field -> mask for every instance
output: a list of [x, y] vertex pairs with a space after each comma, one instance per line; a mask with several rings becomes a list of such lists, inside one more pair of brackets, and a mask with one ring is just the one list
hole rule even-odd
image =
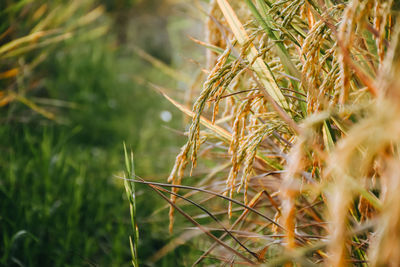
[[0, 264], [6, 266], [226, 266], [260, 265], [266, 266], [400, 266], [399, 121], [400, 27], [397, 22], [400, 9], [398, 1], [271, 0], [115, 1], [6, 1], [1, 10], [0, 33], [0, 111], [2, 125], [0, 129], [0, 226]]

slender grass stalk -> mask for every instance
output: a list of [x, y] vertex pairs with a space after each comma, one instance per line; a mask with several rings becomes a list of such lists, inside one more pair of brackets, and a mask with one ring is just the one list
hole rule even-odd
[[[139, 232], [136, 217], [136, 200], [135, 183], [125, 179], [124, 184], [127, 196], [130, 206], [131, 224], [133, 233], [129, 238], [131, 250], [132, 258], [132, 265], [135, 267], [139, 267], [138, 258], [138, 254], [137, 250], [139, 238]], [[126, 177], [133, 178], [135, 177], [134, 165], [133, 156], [133, 152], [131, 152], [129, 157], [125, 143], [124, 144], [125, 168], [125, 173]]]

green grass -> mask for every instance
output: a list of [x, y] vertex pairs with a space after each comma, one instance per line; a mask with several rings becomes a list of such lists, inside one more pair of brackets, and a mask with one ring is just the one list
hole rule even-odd
[[[181, 138], [163, 126], [178, 128], [180, 115], [178, 111], [171, 110], [174, 119], [168, 124], [159, 118], [161, 111], [171, 109], [170, 105], [154, 91], [134, 81], [134, 77], [151, 78], [163, 84], [173, 87], [176, 83], [139, 58], [124, 45], [117, 46], [117, 26], [110, 26], [109, 14], [103, 14], [94, 26], [111, 27], [107, 35], [93, 36], [82, 28], [79, 34], [67, 40], [34, 49], [14, 57], [0, 60], [4, 63], [0, 72], [15, 67], [31, 67], [33, 62], [39, 63], [33, 68], [7, 79], [0, 79], [0, 92], [15, 93], [22, 97], [0, 107], [1, 122], [0, 135], [0, 266], [131, 266], [131, 258], [129, 236], [132, 231], [128, 204], [123, 181], [117, 178], [124, 168], [123, 141], [139, 155], [135, 160], [137, 174], [165, 177]], [[160, 199], [149, 195], [143, 186], [137, 186], [136, 213], [141, 235], [138, 246], [139, 264], [146, 266], [146, 260], [171, 239], [164, 227], [153, 223], [167, 216], [167, 210], [152, 215], [153, 207], [162, 207], [163, 203]], [[0, 46], [27, 33], [36, 24], [31, 22], [31, 15], [43, 2], [38, 1], [33, 5], [20, 1], [20, 5], [10, 14], [2, 13], [1, 32], [17, 22], [19, 26], [13, 34], [5, 39], [0, 39]], [[160, 260], [157, 264], [164, 266], [177, 265], [187, 253], [187, 247], [171, 252], [173, 256]], [[60, 1], [49, 6], [49, 13], [61, 3], [69, 8], [69, 1]], [[50, 121], [45, 115], [48, 111], [56, 118]], [[65, 23], [70, 25], [77, 21], [73, 16]], [[24, 17], [17, 14], [25, 8], [28, 15]]]
[[[74, 133], [67, 130], [59, 133], [52, 127], [39, 127], [33, 130], [26, 127], [15, 127], [2, 130], [1, 176], [3, 177], [1, 185], [2, 235], [2, 264], [21, 263], [28, 266], [75, 266], [87, 264], [107, 265], [111, 263], [125, 263], [128, 259], [128, 246], [124, 247], [121, 242], [129, 229], [125, 222], [128, 216], [121, 216], [127, 212], [127, 205], [115, 205], [115, 201], [122, 201], [122, 195], [114, 181], [110, 179], [113, 170], [108, 156], [104, 151], [94, 150], [89, 152], [85, 149], [71, 146], [71, 139]], [[5, 143], [12, 143], [14, 147], [5, 147]], [[18, 236], [23, 230], [26, 234]]]

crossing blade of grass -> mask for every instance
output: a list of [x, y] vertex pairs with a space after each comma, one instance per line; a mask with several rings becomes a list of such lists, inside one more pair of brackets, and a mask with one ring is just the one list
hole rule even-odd
[[[289, 109], [289, 106], [286, 100], [275, 81], [269, 69], [261, 58], [256, 56], [259, 54], [253, 44], [249, 44], [249, 51], [247, 56], [250, 62], [254, 62], [253, 68], [261, 82], [264, 86], [269, 95], [284, 109]], [[243, 26], [239, 20], [236, 14], [232, 8], [226, 0], [217, 0], [219, 6], [227, 21], [239, 44], [243, 46], [249, 42], [249, 38]]]
[[[128, 200], [130, 205], [131, 223], [132, 225], [133, 235], [129, 236], [132, 258], [132, 265], [135, 267], [139, 267], [138, 260], [137, 248], [138, 244], [139, 234], [136, 218], [136, 202], [135, 183], [128, 180], [129, 179], [124, 179], [124, 184]], [[125, 167], [126, 169], [125, 174], [127, 178], [135, 177], [133, 155], [132, 151], [129, 158], [125, 143], [124, 144]]]
[[234, 199], [230, 198], [218, 193], [208, 190], [200, 188], [193, 187], [191, 186], [177, 185], [161, 183], [153, 182], [146, 181], [136, 175], [135, 177], [142, 180], [133, 179], [129, 179], [122, 177], [116, 177], [126, 180], [137, 183], [148, 184], [156, 186], [169, 187], [173, 187], [181, 189], [185, 189], [194, 190], [213, 195], [231, 202], [240, 206], [248, 210], [249, 210], [265, 219], [279, 228], [285, 231], [285, 228], [275, 221], [257, 210]]
[[199, 204], [185, 197], [173, 192], [163, 188], [155, 186], [158, 190], [171, 194], [188, 202], [202, 210], [204, 212], [212, 218], [218, 224], [222, 227], [225, 232], [225, 234], [229, 235], [233, 239], [244, 249], [250, 254], [256, 258], [257, 259], [258, 259], [257, 254], [252, 251], [248, 248], [239, 240], [232, 234], [230, 230], [229, 230], [219, 221], [217, 217], [216, 217], [210, 212], [202, 206]]
[[[311, 253], [316, 252], [324, 248], [329, 245], [329, 241], [323, 240], [325, 241], [318, 241], [309, 245], [305, 247], [297, 248], [290, 253], [285, 253], [278, 257], [268, 262], [267, 266], [273, 267], [276, 266], [282, 266], [287, 263], [293, 260], [301, 260], [306, 255]], [[361, 234], [370, 230], [376, 225], [377, 221], [371, 220], [367, 222], [358, 226], [352, 230], [351, 235]], [[308, 261], [304, 266], [320, 266], [312, 263]]]
[[[171, 187], [174, 188], [185, 189], [194, 190], [214, 195], [218, 197], [226, 200], [245, 208], [260, 216], [268, 221], [280, 229], [285, 232], [287, 231], [284, 227], [272, 219], [253, 208], [234, 199], [223, 195], [212, 191], [194, 187], [191, 186], [177, 185], [161, 183], [145, 181], [140, 177], [136, 175], [135, 176], [135, 177], [141, 180], [133, 179], [128, 179], [124, 177], [116, 177], [126, 180], [137, 183], [140, 183], [155, 186]], [[305, 242], [303, 238], [297, 234], [295, 232], [295, 239], [303, 243]], [[174, 208], [176, 206], [175, 202], [174, 204]], [[171, 203], [170, 201], [167, 202]]]
[[[196, 266], [196, 265], [200, 264], [201, 261], [206, 258], [208, 254], [209, 254], [217, 247], [218, 243], [213, 243], [209, 248], [209, 249], [202, 254], [192, 265], [192, 267]], [[236, 225], [240, 223], [247, 215], [249, 212], [249, 210], [245, 209], [241, 215], [236, 220], [232, 225], [229, 230], [233, 230]], [[248, 205], [251, 207], [254, 207], [258, 202], [263, 192], [261, 191], [253, 197], [250, 201]], [[227, 233], [225, 233], [218, 239], [223, 240], [227, 235]]]
[[[162, 193], [160, 192], [161, 190], [159, 187], [154, 185], [154, 184], [142, 181], [145, 185], [146, 184], [166, 201], [171, 205], [188, 220], [192, 223], [202, 231], [208, 236], [216, 242], [218, 243], [226, 249], [241, 258], [247, 262], [252, 265], [257, 265], [254, 261], [250, 260], [250, 259], [220, 240], [215, 236], [207, 229], [200, 224], [178, 206]], [[136, 182], [140, 182], [141, 181], [135, 180], [132, 181]]]

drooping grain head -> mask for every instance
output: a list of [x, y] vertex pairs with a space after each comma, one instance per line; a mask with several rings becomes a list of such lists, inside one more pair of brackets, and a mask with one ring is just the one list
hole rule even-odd
[[[214, 206], [222, 214], [227, 213], [226, 224], [232, 218], [240, 219], [241, 225], [233, 224], [250, 246], [277, 265], [294, 262], [304, 265], [323, 262], [328, 266], [343, 266], [355, 263], [379, 266], [400, 264], [398, 249], [400, 212], [395, 206], [400, 199], [395, 192], [399, 190], [398, 177], [400, 123], [397, 117], [400, 112], [400, 83], [396, 76], [400, 73], [398, 34], [393, 30], [396, 23], [391, 1], [354, 0], [339, 4], [335, 1], [272, 1], [252, 0], [238, 1], [217, 0], [210, 2], [210, 15], [207, 21], [208, 42], [220, 48], [209, 53], [207, 58], [208, 76], [194, 105], [188, 140], [177, 159], [169, 180], [174, 184], [181, 184], [187, 162], [192, 161], [193, 168], [202, 162], [201, 152], [216, 164], [212, 170], [223, 165], [212, 182], [205, 180], [204, 184], [229, 197], [227, 204]], [[263, 221], [257, 216], [240, 217], [249, 210], [238, 210], [230, 199], [241, 200], [245, 205], [255, 198], [265, 204], [254, 207], [272, 220]], [[207, 129], [200, 128], [204, 119], [223, 129], [224, 135], [204, 124]], [[202, 142], [207, 143], [207, 150], [202, 150]]]

